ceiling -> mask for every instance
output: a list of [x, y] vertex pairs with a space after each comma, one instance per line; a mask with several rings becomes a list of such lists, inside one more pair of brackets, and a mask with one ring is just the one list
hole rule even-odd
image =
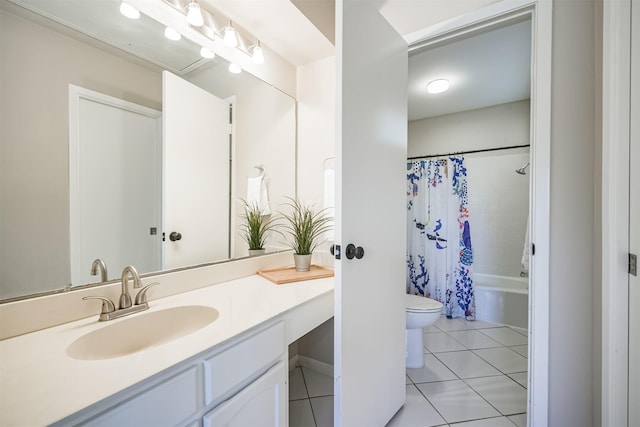
[[[530, 67], [531, 21], [526, 21], [438, 47], [410, 56], [409, 61], [409, 74], [408, 97], [409, 120], [413, 120], [481, 108], [530, 98]], [[450, 85], [449, 91], [438, 94], [429, 94], [425, 88], [430, 81], [441, 78], [449, 79]]]
[[[530, 22], [524, 22], [442, 46], [411, 56], [409, 63], [409, 119], [413, 120], [475, 109], [529, 98], [530, 74]], [[330, 0], [199, 0], [226, 15], [261, 38], [263, 43], [297, 66], [334, 55], [333, 39], [331, 35], [335, 30], [332, 21], [335, 11], [335, 2]], [[496, 0], [379, 0], [381, 13], [400, 34], [410, 39], [413, 33], [496, 2]], [[424, 88], [431, 79], [447, 77], [452, 81], [450, 90], [441, 94], [429, 96]]]

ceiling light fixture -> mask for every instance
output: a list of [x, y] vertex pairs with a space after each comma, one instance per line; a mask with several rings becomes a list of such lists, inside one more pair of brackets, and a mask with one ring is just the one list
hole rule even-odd
[[428, 93], [435, 94], [441, 93], [446, 91], [447, 90], [448, 90], [450, 85], [448, 80], [446, 79], [439, 79], [431, 81], [427, 86], [427, 89]]
[[256, 44], [256, 45], [253, 46], [252, 51], [252, 62], [256, 64], [263, 64], [265, 61], [263, 50], [261, 46], [259, 39]]
[[196, 1], [192, 1], [187, 4], [186, 8], [187, 12], [187, 21], [191, 26], [199, 27], [203, 25], [204, 23], [203, 17], [200, 6]]
[[232, 25], [231, 21], [229, 21], [229, 25], [223, 29], [223, 40], [225, 45], [231, 47], [237, 47], [238, 45], [238, 39], [235, 31]]
[[215, 53], [209, 49], [205, 47], [201, 47], [200, 54], [203, 58], [205, 58], [210, 59], [215, 58]]
[[129, 4], [123, 1], [120, 6], [120, 13], [126, 17], [130, 19], [137, 19], [140, 17], [140, 13], [136, 8]]
[[228, 68], [229, 72], [230, 72], [234, 74], [238, 74], [242, 72], [242, 68], [236, 64], [231, 62]]
[[180, 33], [174, 29], [170, 27], [166, 27], [164, 34], [166, 38], [173, 41], [177, 41], [181, 39], [181, 37], [182, 37]]

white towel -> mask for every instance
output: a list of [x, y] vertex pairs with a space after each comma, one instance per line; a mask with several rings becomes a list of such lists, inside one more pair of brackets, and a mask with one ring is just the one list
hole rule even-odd
[[266, 184], [266, 180], [264, 176], [260, 176], [256, 177], [248, 178], [247, 191], [247, 202], [250, 206], [255, 205], [259, 208], [263, 215], [267, 215], [271, 214], [267, 185]]
[[529, 270], [529, 264], [530, 244], [530, 239], [529, 232], [530, 222], [529, 224], [530, 219], [528, 215], [525, 236], [523, 250], [521, 261], [524, 270], [527, 271]]
[[[323, 206], [326, 210], [326, 215], [332, 218], [335, 216], [335, 171], [332, 169], [326, 169], [324, 172], [324, 195]], [[326, 232], [326, 236], [327, 240], [334, 241], [333, 219], [330, 224], [332, 228]]]

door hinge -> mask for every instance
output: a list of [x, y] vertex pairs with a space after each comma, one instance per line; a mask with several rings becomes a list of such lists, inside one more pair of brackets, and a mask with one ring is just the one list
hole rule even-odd
[[532, 243], [531, 246], [531, 255], [534, 256], [535, 254], [535, 244]]
[[629, 256], [628, 273], [637, 276], [637, 255], [630, 253], [629, 252]]

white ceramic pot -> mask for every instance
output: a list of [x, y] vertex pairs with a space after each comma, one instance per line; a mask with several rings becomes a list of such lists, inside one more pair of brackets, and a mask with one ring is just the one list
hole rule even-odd
[[263, 248], [261, 249], [249, 249], [248, 252], [250, 257], [261, 255], [262, 255], [265, 253], [265, 249]]
[[312, 254], [308, 254], [304, 255], [295, 254], [293, 255], [294, 259], [295, 270], [301, 272], [306, 272], [310, 271], [311, 262]]

